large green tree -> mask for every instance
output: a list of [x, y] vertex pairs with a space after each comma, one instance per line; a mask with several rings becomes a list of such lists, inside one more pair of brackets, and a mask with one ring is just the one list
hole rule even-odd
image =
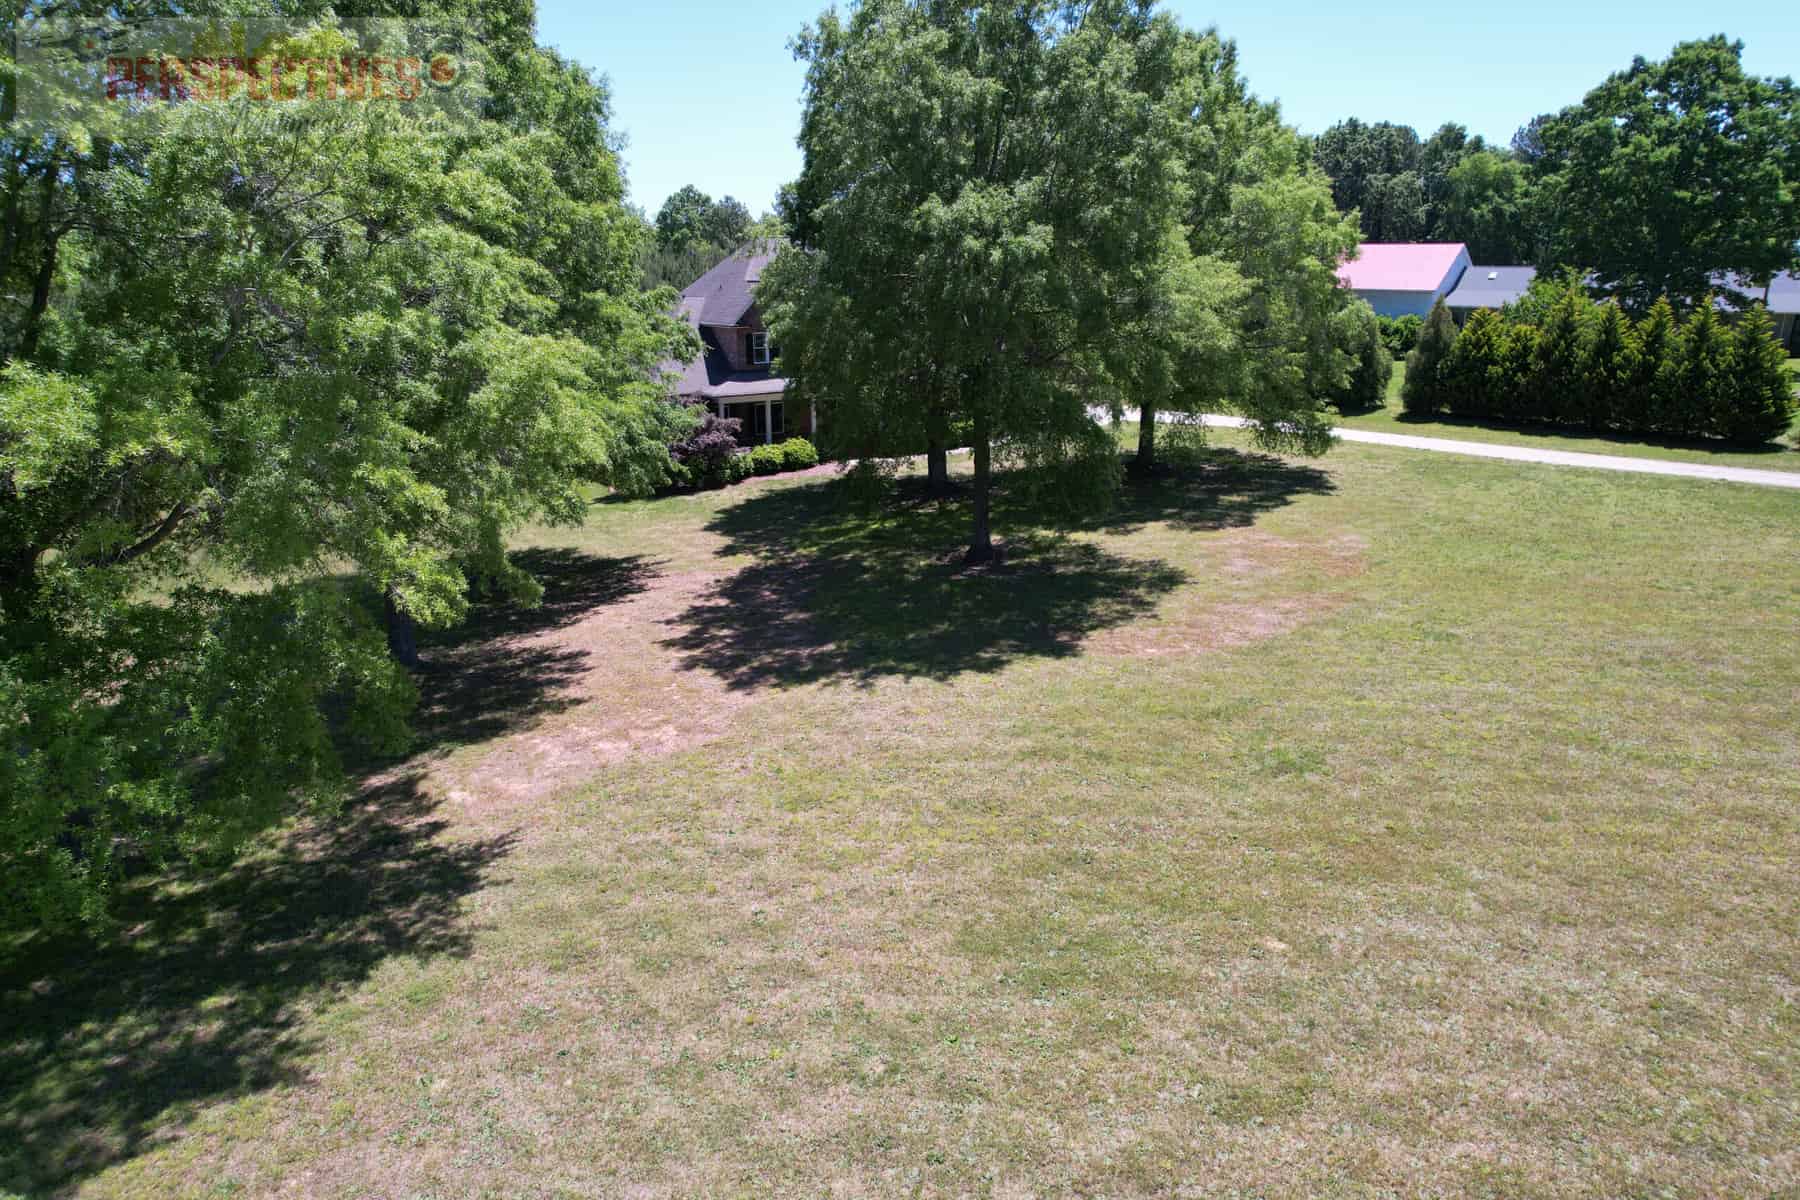
[[[689, 336], [637, 282], [640, 223], [623, 206], [619, 167], [606, 139], [607, 95], [586, 71], [532, 45], [528, 4], [480, 8], [493, 36], [467, 40], [494, 89], [465, 119], [426, 107], [297, 100], [272, 113], [245, 100], [72, 114], [55, 129], [10, 126], [0, 138], [7, 209], [0, 291], [0, 739], [0, 899], [7, 914], [48, 920], [103, 912], [106, 888], [130, 860], [228, 851], [301, 798], [329, 801], [342, 778], [324, 701], [347, 712], [346, 729], [385, 749], [400, 744], [411, 686], [386, 655], [377, 609], [387, 608], [390, 645], [405, 657], [412, 622], [454, 622], [476, 577], [531, 603], [538, 589], [505, 555], [507, 536], [525, 520], [577, 520], [590, 481], [641, 492], [663, 480], [674, 414], [653, 378], [656, 362], [689, 346]], [[289, 51], [334, 53], [345, 33], [323, 17], [288, 36]], [[8, 77], [29, 86], [32, 67], [8, 62]], [[218, 588], [220, 571], [247, 586]]]
[[685, 185], [667, 198], [655, 217], [655, 229], [658, 245], [665, 250], [682, 250], [697, 246], [711, 247], [727, 253], [741, 245], [749, 235], [753, 219], [743, 203], [728, 195], [717, 201], [693, 185]]
[[990, 497], [996, 444], [1039, 466], [1084, 463], [1070, 479], [1104, 480], [1117, 466], [1108, 435], [1088, 414], [1097, 348], [1131, 326], [1120, 300], [1143, 294], [1161, 266], [1183, 195], [1177, 115], [1165, 101], [1177, 79], [1182, 39], [1175, 23], [1146, 0], [1100, 0], [1079, 6], [1035, 0], [1003, 7], [958, 0], [865, 0], [844, 17], [828, 12], [796, 42], [808, 69], [801, 137], [806, 164], [793, 190], [797, 245], [763, 276], [770, 322], [781, 334], [791, 389], [818, 408], [833, 439], [880, 428], [883, 410], [905, 409], [904, 428], [924, 430], [937, 415], [965, 424], [973, 449], [973, 515], [968, 558], [991, 558]]
[[1180, 238], [1151, 282], [1136, 334], [1108, 344], [1120, 408], [1137, 408], [1139, 416], [1138, 470], [1155, 467], [1157, 413], [1235, 410], [1255, 420], [1258, 440], [1267, 447], [1319, 452], [1330, 442], [1320, 403], [1348, 379], [1349, 362], [1332, 333], [1334, 319], [1349, 299], [1336, 283], [1336, 268], [1357, 244], [1357, 223], [1334, 208], [1329, 181], [1312, 161], [1305, 140], [1281, 122], [1279, 108], [1253, 96], [1239, 67], [1235, 44], [1211, 32], [1186, 35], [1171, 103], [1177, 114], [1185, 197], [1178, 220]]
[[1667, 59], [1653, 62], [1640, 58], [1589, 92], [1581, 102], [1535, 124], [1533, 167], [1541, 216], [1551, 237], [1542, 265], [1592, 270], [1594, 286], [1640, 312], [1665, 293], [1688, 307], [1700, 303], [1712, 289], [1714, 272], [1731, 271], [1759, 283], [1800, 263], [1800, 95], [1790, 78], [1758, 78], [1742, 69], [1742, 44], [1721, 36], [1679, 44]]
[[1334, 198], [1342, 211], [1357, 210], [1365, 238], [1380, 242], [1429, 240], [1467, 243], [1476, 262], [1509, 264], [1529, 262], [1541, 239], [1536, 233], [1523, 160], [1517, 154], [1492, 147], [1457, 123], [1445, 123], [1422, 142], [1412, 128], [1385, 122], [1365, 123], [1354, 118], [1338, 123], [1314, 140], [1314, 158], [1332, 180]]
[[1364, 237], [1375, 242], [1415, 241], [1426, 237], [1431, 225], [1424, 180], [1422, 148], [1417, 134], [1411, 127], [1387, 122], [1366, 123], [1353, 117], [1332, 126], [1314, 140], [1314, 158], [1331, 181], [1334, 200], [1341, 211], [1359, 213]]
[[1434, 216], [1434, 236], [1439, 240], [1467, 243], [1473, 262], [1485, 264], [1517, 265], [1536, 261], [1539, 239], [1533, 224], [1529, 196], [1529, 183], [1525, 164], [1512, 156], [1484, 149], [1462, 157], [1447, 171]]

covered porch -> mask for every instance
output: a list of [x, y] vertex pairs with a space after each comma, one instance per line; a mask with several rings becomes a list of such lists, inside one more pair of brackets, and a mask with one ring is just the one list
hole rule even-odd
[[809, 407], [791, 405], [785, 401], [785, 380], [771, 379], [750, 383], [726, 384], [709, 390], [705, 398], [710, 409], [721, 418], [740, 420], [739, 443], [745, 446], [773, 444], [790, 437], [811, 437], [815, 429], [814, 417]]

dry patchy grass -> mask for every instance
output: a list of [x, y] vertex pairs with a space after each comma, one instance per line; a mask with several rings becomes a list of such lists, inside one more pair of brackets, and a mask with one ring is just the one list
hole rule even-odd
[[425, 752], [334, 831], [302, 831], [226, 878], [145, 897], [146, 929], [93, 961], [40, 948], [7, 976], [0, 1162], [26, 1191], [101, 1196], [1419, 1195], [1781, 1195], [1800, 1182], [1795, 700], [1800, 699], [1795, 498], [1759, 489], [1458, 460], [1346, 445], [1317, 467], [1224, 452], [1184, 476], [1137, 486], [1109, 517], [1058, 527], [1003, 508], [1006, 568], [965, 574], [949, 562], [962, 513], [910, 496], [874, 517], [847, 512], [819, 479], [597, 510], [584, 529], [534, 535], [551, 602], [541, 614], [483, 613], [472, 635], [434, 648]]

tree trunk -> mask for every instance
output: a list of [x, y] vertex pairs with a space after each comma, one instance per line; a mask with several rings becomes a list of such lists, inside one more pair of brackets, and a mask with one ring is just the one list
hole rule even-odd
[[1148, 473], [1155, 468], [1155, 432], [1156, 410], [1154, 405], [1145, 403], [1140, 405], [1138, 447], [1131, 469], [1136, 473]]
[[947, 431], [947, 423], [941, 403], [934, 403], [929, 409], [927, 418], [928, 426], [927, 461], [929, 490], [932, 495], [941, 497], [949, 493]]
[[0, 281], [4, 280], [10, 273], [13, 256], [19, 241], [21, 218], [19, 201], [24, 185], [23, 166], [19, 165], [17, 174], [9, 169], [8, 191], [4, 230], [4, 237], [0, 239]]
[[37, 276], [35, 280], [30, 306], [20, 341], [17, 357], [28, 360], [34, 356], [37, 348], [42, 316], [47, 308], [57, 259], [58, 237], [48, 236]]
[[402, 665], [410, 669], [421, 665], [418, 653], [416, 624], [400, 601], [395, 588], [389, 586], [384, 593], [384, 603], [388, 644], [391, 656]]
[[54, 155], [45, 165], [38, 231], [43, 239], [43, 251], [34, 285], [30, 306], [22, 331], [16, 357], [30, 359], [36, 352], [41, 318], [47, 307], [56, 264], [59, 235], [51, 231], [51, 220], [54, 210], [57, 162]]
[[990, 525], [991, 441], [986, 411], [977, 411], [973, 425], [973, 521], [970, 544], [964, 561], [971, 565], [991, 562], [994, 557]]
[[35, 570], [40, 553], [37, 547], [17, 547], [0, 553], [0, 614], [10, 624], [22, 624], [32, 605], [31, 594], [35, 587]]

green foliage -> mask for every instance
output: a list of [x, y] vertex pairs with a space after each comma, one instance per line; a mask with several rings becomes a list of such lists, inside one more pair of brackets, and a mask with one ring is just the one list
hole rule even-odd
[[1766, 313], [1758, 307], [1729, 323], [1714, 303], [1703, 304], [1685, 324], [1678, 324], [1668, 301], [1660, 300], [1636, 326], [1617, 304], [1594, 305], [1578, 282], [1568, 279], [1526, 304], [1501, 314], [1474, 312], [1437, 377], [1444, 406], [1457, 415], [1692, 438], [1715, 438], [1749, 446], [1772, 440], [1786, 430], [1794, 409], [1785, 356]]
[[1404, 360], [1416, 345], [1425, 320], [1415, 314], [1407, 314], [1397, 317], [1377, 316], [1381, 340], [1391, 357], [1396, 360]]
[[1453, 414], [1461, 415], [1482, 410], [1493, 385], [1490, 374], [1505, 357], [1504, 343], [1506, 332], [1498, 315], [1492, 310], [1476, 309], [1469, 316], [1438, 371], [1439, 387], [1442, 407]]
[[1740, 317], [1733, 327], [1733, 371], [1715, 400], [1711, 433], [1738, 445], [1755, 445], [1774, 440], [1786, 432], [1794, 417], [1794, 380], [1788, 369], [1785, 350], [1775, 339], [1775, 326], [1766, 309], [1759, 304]]
[[1076, 8], [1034, 0], [1001, 10], [964, 0], [929, 5], [893, 0], [868, 0], [845, 15], [828, 12], [795, 43], [808, 71], [800, 136], [806, 164], [786, 207], [795, 241], [763, 274], [760, 297], [768, 321], [781, 340], [792, 402], [815, 404], [836, 457], [886, 454], [899, 444], [941, 441], [953, 423], [967, 422], [974, 450], [973, 559], [991, 554], [988, 517], [992, 450], [999, 442], [1032, 463], [1060, 463], [1069, 452], [1093, 454], [1096, 471], [1111, 460], [1086, 409], [1093, 384], [1107, 372], [1106, 356], [1134, 314], [1150, 304], [1183, 198], [1178, 138], [1181, 114], [1171, 99], [1181, 80], [1183, 38], [1169, 17], [1117, 0]]
[[1344, 307], [1333, 321], [1333, 339], [1340, 351], [1353, 363], [1344, 385], [1331, 398], [1341, 411], [1362, 411], [1380, 407], [1384, 404], [1394, 365], [1394, 358], [1385, 339], [1382, 321], [1366, 302], [1358, 301]]
[[1314, 158], [1332, 181], [1334, 200], [1341, 211], [1358, 213], [1364, 238], [1380, 242], [1441, 241], [1466, 242], [1476, 262], [1511, 263], [1528, 261], [1536, 243], [1525, 164], [1502, 149], [1494, 149], [1459, 125], [1447, 122], [1422, 142], [1413, 128], [1386, 122], [1366, 123], [1352, 117], [1331, 127], [1313, 141]]
[[729, 256], [731, 250], [708, 243], [695, 243], [679, 249], [669, 248], [651, 242], [646, 244], [640, 260], [641, 281], [645, 290], [666, 287], [681, 291]]
[[1633, 411], [1627, 407], [1640, 373], [1641, 337], [1617, 303], [1607, 303], [1600, 306], [1581, 351], [1579, 382], [1582, 400], [1577, 409], [1580, 423], [1591, 429], [1603, 429], [1630, 423]]
[[790, 471], [806, 470], [818, 465], [820, 461], [818, 452], [812, 442], [805, 438], [795, 437], [786, 440], [780, 445], [783, 461], [783, 470]]
[[781, 472], [785, 465], [785, 454], [782, 446], [773, 444], [766, 444], [753, 447], [746, 456], [750, 471], [756, 475], [772, 475]]
[[1422, 146], [1413, 128], [1384, 121], [1367, 124], [1352, 117], [1326, 130], [1314, 140], [1314, 158], [1332, 182], [1333, 198], [1339, 211], [1360, 213], [1362, 233], [1367, 240], [1379, 242], [1417, 241], [1425, 238], [1431, 226], [1425, 197]]
[[1531, 206], [1530, 184], [1525, 163], [1503, 152], [1485, 149], [1467, 155], [1447, 171], [1442, 196], [1434, 215], [1434, 236], [1439, 240], [1466, 243], [1474, 263], [1519, 264], [1537, 261], [1539, 237], [1536, 216]]
[[692, 185], [687, 185], [670, 195], [659, 210], [654, 223], [657, 246], [661, 249], [679, 252], [701, 247], [717, 248], [721, 259], [748, 239], [752, 224], [749, 211], [742, 203], [729, 196], [716, 201]]
[[1746, 74], [1741, 64], [1743, 45], [1720, 36], [1678, 44], [1665, 61], [1639, 59], [1536, 128], [1539, 153], [1531, 167], [1543, 211], [1555, 216], [1548, 229], [1550, 262], [1593, 271], [1596, 285], [1637, 313], [1665, 295], [1687, 310], [1701, 303], [1714, 287], [1714, 272], [1729, 271], [1755, 281], [1800, 265], [1795, 234], [1800, 228], [1800, 93], [1788, 78], [1768, 79]]
[[[412, 687], [386, 659], [371, 612], [383, 597], [405, 618], [439, 626], [459, 619], [473, 577], [529, 604], [538, 587], [505, 557], [507, 535], [527, 522], [579, 520], [592, 483], [645, 494], [669, 478], [668, 444], [686, 420], [651, 379], [656, 363], [691, 351], [691, 334], [666, 315], [670, 297], [638, 288], [641, 224], [624, 209], [619, 167], [606, 138], [607, 95], [585, 71], [511, 34], [513, 16], [496, 8], [488, 76], [501, 82], [482, 119], [322, 100], [287, 103], [277, 117], [246, 99], [122, 115], [103, 110], [62, 138], [0, 134], [0, 190], [30, 188], [37, 203], [7, 211], [0, 295], [30, 298], [0, 313], [0, 670], [6, 680], [0, 776], [10, 803], [0, 818], [0, 873], [8, 922], [99, 916], [109, 884], [132, 863], [227, 853], [298, 800], [325, 805], [341, 782], [324, 706], [353, 714], [346, 728], [392, 750]], [[252, 586], [228, 592], [206, 586], [200, 570], [229, 571]]]
[[1635, 328], [1638, 347], [1638, 358], [1630, 387], [1620, 405], [1613, 408], [1612, 419], [1622, 428], [1667, 429], [1676, 421], [1675, 415], [1687, 401], [1681, 389], [1674, 349], [1679, 330], [1674, 310], [1667, 297], [1659, 297]]
[[728, 456], [724, 461], [722, 472], [724, 484], [734, 484], [740, 482], [750, 477], [754, 471], [755, 463], [749, 451], [740, 451]]
[[1255, 98], [1238, 68], [1235, 44], [1210, 34], [1184, 34], [1174, 105], [1181, 121], [1176, 131], [1188, 189], [1182, 213], [1155, 271], [1125, 293], [1125, 329], [1098, 355], [1107, 392], [1097, 397], [1140, 412], [1137, 469], [1156, 465], [1159, 415], [1227, 410], [1254, 419], [1257, 442], [1267, 448], [1317, 454], [1330, 445], [1322, 407], [1346, 388], [1358, 359], [1336, 322], [1355, 302], [1336, 286], [1336, 266], [1357, 243], [1354, 222], [1334, 210], [1327, 181], [1297, 134], [1281, 122], [1278, 108]]
[[1446, 402], [1445, 384], [1441, 374], [1457, 339], [1457, 329], [1448, 309], [1440, 299], [1432, 308], [1420, 332], [1416, 347], [1407, 357], [1407, 373], [1402, 389], [1403, 410], [1410, 415], [1428, 415], [1439, 411]]
[[1731, 392], [1730, 379], [1735, 367], [1735, 340], [1720, 318], [1714, 305], [1706, 302], [1682, 325], [1670, 349], [1671, 377], [1682, 401], [1664, 412], [1667, 423], [1661, 431], [1675, 436], [1695, 438], [1708, 434], [1710, 425], [1721, 415], [1722, 402]]
[[1583, 375], [1588, 324], [1596, 307], [1578, 287], [1564, 288], [1537, 327], [1538, 334], [1533, 351], [1530, 385], [1523, 392], [1525, 404], [1512, 415], [1516, 420], [1539, 421], [1551, 419], [1553, 415], [1577, 407], [1577, 401], [1586, 391]]
[[779, 221], [770, 216], [753, 223], [747, 208], [729, 195], [717, 201], [689, 184], [668, 197], [652, 224], [653, 235], [645, 244], [641, 254], [642, 286], [646, 289], [669, 287], [684, 289], [755, 236], [779, 236]]

